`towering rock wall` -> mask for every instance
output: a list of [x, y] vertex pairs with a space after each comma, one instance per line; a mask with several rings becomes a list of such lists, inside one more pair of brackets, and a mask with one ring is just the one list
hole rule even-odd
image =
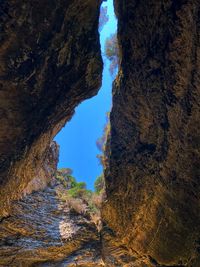
[[[113, 108], [111, 114], [111, 136], [107, 146], [108, 166], [105, 174], [107, 197], [102, 213], [104, 227], [100, 238], [95, 226], [84, 217], [71, 219], [63, 203], [55, 198], [56, 192], [50, 188], [43, 192], [35, 193], [13, 204], [11, 215], [1, 220], [0, 228], [1, 246], [1, 266], [25, 265], [50, 266], [77, 265], [77, 256], [79, 256], [79, 266], [107, 266], [128, 267], [177, 266], [200, 267], [200, 229], [199, 162], [200, 134], [199, 129], [200, 39], [200, 0], [163, 0], [137, 1], [115, 0], [115, 7], [119, 22], [118, 32], [121, 61], [119, 74], [115, 81], [113, 91]], [[51, 141], [66, 121], [70, 119], [77, 104], [96, 93], [101, 83], [102, 62], [101, 58], [98, 31], [99, 1], [89, 0], [39, 0], [30, 1], [14, 0], [1, 0], [0, 5], [1, 36], [0, 43], [1, 64], [0, 69], [0, 172], [1, 191], [0, 196], [0, 216], [7, 215], [10, 201], [20, 197], [22, 193], [32, 191], [35, 177], [48, 158]], [[73, 229], [77, 227], [77, 221], [79, 229], [66, 238], [65, 234], [69, 223]], [[90, 248], [91, 254], [86, 254]]]
[[199, 104], [200, 90], [200, 1], [192, 0], [168, 1], [135, 1], [115, 0], [115, 6], [118, 19], [118, 35], [120, 47], [121, 63], [118, 76], [114, 82], [113, 95], [113, 106], [111, 114], [111, 137], [108, 144], [109, 166], [106, 171], [106, 182], [107, 200], [102, 211], [104, 223], [104, 252], [109, 266], [125, 266], [127, 262], [132, 262], [132, 266], [185, 266], [196, 267], [200, 266], [200, 184], [199, 180], [200, 124]]
[[3, 0], [0, 3], [1, 36], [0, 41], [0, 56], [1, 60], [0, 73], [0, 180], [1, 187], [0, 196], [0, 215], [6, 215], [11, 200], [18, 198], [32, 179], [37, 176], [36, 172], [47, 156], [50, 144], [54, 136], [71, 117], [76, 106], [83, 100], [96, 94], [101, 84], [102, 61], [100, 51], [98, 24], [100, 0], [96, 1], [90, 0], [83, 1], [79, 0], [74, 1], [70, 0], [35, 0], [30, 1], [14, 0], [9, 1]]

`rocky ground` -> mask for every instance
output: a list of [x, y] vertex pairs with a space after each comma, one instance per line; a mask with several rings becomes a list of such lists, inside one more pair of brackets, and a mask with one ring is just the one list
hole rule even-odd
[[100, 235], [95, 224], [91, 220], [88, 214], [79, 214], [69, 208], [66, 203], [58, 198], [56, 191], [56, 187], [47, 187], [45, 190], [33, 193], [25, 197], [21, 200], [13, 203], [11, 214], [9, 217], [3, 219], [0, 224], [0, 266], [14, 267], [45, 266], [81, 266], [85, 267], [94, 266], [103, 266], [101, 258], [101, 254]]

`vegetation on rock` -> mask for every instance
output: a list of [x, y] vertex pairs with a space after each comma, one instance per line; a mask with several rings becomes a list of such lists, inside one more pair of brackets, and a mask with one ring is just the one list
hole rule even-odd
[[104, 184], [103, 175], [97, 178], [95, 185], [95, 192], [90, 191], [86, 187], [86, 182], [77, 182], [75, 177], [72, 176], [73, 171], [68, 168], [64, 168], [57, 171], [56, 178], [55, 182], [57, 186], [57, 197], [68, 205], [70, 209], [80, 214], [87, 214], [94, 218], [98, 222], [100, 219], [100, 210], [103, 197], [103, 192]]
[[106, 143], [110, 133], [110, 120], [109, 118], [110, 112], [107, 112], [106, 117], [106, 123], [104, 127], [103, 133], [101, 137], [97, 139], [96, 144], [97, 148], [100, 150], [101, 154], [97, 154], [97, 158], [99, 159], [100, 163], [103, 167], [105, 170], [107, 160], [106, 149]]
[[106, 23], [108, 22], [109, 18], [109, 17], [107, 13], [107, 7], [101, 7], [100, 11], [99, 26], [99, 31], [101, 31]]
[[119, 48], [118, 44], [117, 35], [116, 33], [112, 34], [107, 38], [105, 44], [105, 54], [109, 61], [110, 61], [110, 65], [109, 70], [112, 76], [113, 75], [116, 73], [116, 72], [118, 68], [119, 62]]
[[102, 174], [98, 177], [97, 178], [95, 182], [95, 186], [94, 184], [95, 188], [95, 192], [98, 194], [101, 194], [99, 193], [103, 192], [105, 184], [104, 177], [104, 175]]

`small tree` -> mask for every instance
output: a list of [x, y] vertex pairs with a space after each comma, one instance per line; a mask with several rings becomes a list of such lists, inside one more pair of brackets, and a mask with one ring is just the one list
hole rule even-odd
[[111, 34], [110, 37], [107, 38], [105, 44], [105, 52], [106, 56], [110, 62], [110, 65], [109, 70], [112, 76], [115, 73], [118, 67], [119, 63], [119, 49], [117, 37], [116, 32], [115, 34]]
[[107, 13], [107, 7], [101, 7], [100, 11], [99, 26], [99, 31], [101, 31], [106, 23], [108, 22], [109, 18], [109, 17]]
[[76, 183], [76, 180], [72, 175], [73, 172], [72, 169], [68, 168], [62, 168], [57, 170], [56, 177], [57, 181], [58, 181], [62, 184], [63, 184], [64, 187], [69, 188], [74, 187]]
[[104, 188], [105, 184], [104, 179], [104, 175], [102, 174], [98, 177], [97, 178], [94, 185], [95, 189], [96, 194], [97, 193], [100, 193]]
[[97, 147], [101, 152], [101, 154], [98, 154], [97, 157], [99, 160], [102, 166], [105, 168], [106, 164], [106, 143], [108, 136], [110, 132], [110, 122], [109, 117], [110, 113], [108, 112], [107, 111], [106, 118], [106, 123], [104, 127], [103, 133], [101, 137], [97, 139], [96, 143]]
[[81, 183], [77, 183], [76, 186], [75, 186], [72, 188], [68, 190], [69, 197], [70, 196], [75, 198], [79, 198], [83, 197], [83, 196], [86, 192], [86, 184], [83, 182], [79, 182]]
[[57, 170], [63, 174], [61, 175], [69, 176], [67, 175], [72, 175], [73, 171], [71, 168], [60, 168], [62, 169]]

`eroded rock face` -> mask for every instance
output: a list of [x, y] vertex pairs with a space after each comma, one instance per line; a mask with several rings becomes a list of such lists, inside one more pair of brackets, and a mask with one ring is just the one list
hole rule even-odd
[[66, 202], [62, 201], [59, 197], [57, 193], [56, 187], [47, 187], [45, 190], [33, 193], [25, 197], [21, 200], [13, 203], [11, 212], [9, 217], [3, 219], [0, 224], [0, 266], [14, 267], [19, 266], [24, 267], [35, 266], [39, 267], [55, 266], [60, 267], [64, 266], [73, 267], [77, 266], [86, 267], [94, 266], [99, 267], [104, 266], [101, 257], [101, 249], [100, 236], [96, 226], [91, 220], [88, 215], [78, 214], [70, 209]]
[[54, 141], [52, 141], [48, 152], [42, 163], [42, 164], [35, 172], [37, 176], [32, 179], [28, 184], [27, 186], [23, 191], [23, 195], [29, 194], [35, 191], [35, 192], [46, 188], [47, 186], [48, 185], [53, 184], [53, 181], [56, 174], [58, 161], [59, 159], [59, 145]]
[[[54, 189], [48, 188], [43, 192], [34, 193], [13, 204], [10, 216], [2, 218], [0, 226], [1, 247], [0, 254], [0, 265], [8, 266], [102, 266], [102, 258], [106, 266], [131, 267], [178, 266], [200, 267], [200, 231], [199, 160], [200, 136], [199, 127], [200, 41], [200, 0], [133, 1], [115, 0], [116, 10], [118, 16], [121, 63], [119, 74], [114, 84], [113, 108], [111, 114], [111, 135], [108, 145], [109, 163], [105, 174], [107, 198], [102, 211], [104, 227], [100, 238], [96, 228], [86, 217], [75, 214], [71, 217], [69, 209], [57, 198]], [[86, 98], [95, 94], [100, 85], [102, 64], [100, 53], [98, 34], [98, 18], [100, 1], [89, 0], [15, 1], [1, 0], [0, 5], [1, 27], [0, 53], [1, 57], [0, 76], [0, 178], [1, 184], [0, 207], [0, 215], [7, 216], [10, 200], [20, 197], [45, 161], [49, 152], [50, 143], [57, 132], [72, 115], [76, 105]]]
[[0, 4], [1, 35], [0, 44], [0, 56], [1, 60], [0, 73], [0, 179], [1, 186], [0, 201], [0, 215], [6, 216], [11, 199], [19, 198], [27, 185], [33, 178], [37, 176], [36, 171], [42, 164], [48, 153], [50, 144], [54, 136], [71, 117], [76, 106], [83, 100], [96, 94], [101, 84], [102, 61], [100, 53], [100, 49], [98, 29], [99, 7], [101, 1], [85, 0], [73, 0], [31, 1], [13, 0], [9, 1], [3, 0]]
[[[104, 233], [104, 252], [110, 251], [106, 261], [112, 266], [126, 266], [125, 262], [132, 262], [132, 266], [185, 266], [196, 267], [200, 266], [200, 193], [199, 171], [200, 133], [199, 129], [200, 121], [199, 107], [200, 85], [200, 2], [192, 0], [178, 1], [159, 1], [155, 0], [147, 1], [127, 1], [115, 0], [119, 23], [118, 33], [119, 37], [121, 57], [121, 64], [118, 76], [115, 81], [113, 91], [113, 106], [111, 114], [111, 137], [108, 145], [109, 165], [106, 171], [106, 179], [107, 201], [103, 207]], [[127, 259], [121, 264], [123, 256], [127, 254]]]

